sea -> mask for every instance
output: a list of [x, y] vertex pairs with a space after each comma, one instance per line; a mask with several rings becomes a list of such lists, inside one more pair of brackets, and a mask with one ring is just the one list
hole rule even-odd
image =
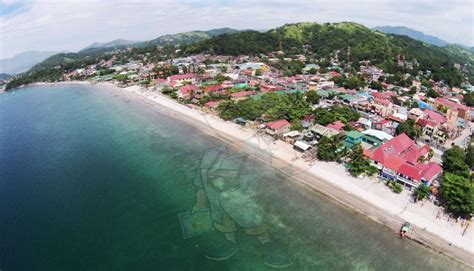
[[[137, 100], [127, 98], [103, 87], [73, 84], [57, 84], [26, 87], [0, 95], [0, 271], [27, 270], [265, 270], [384, 270], [469, 270], [465, 266], [410, 240], [400, 238], [393, 230], [374, 222], [362, 215], [333, 201], [321, 194], [280, 175], [266, 164], [255, 160], [225, 143]], [[195, 205], [201, 192], [201, 204]]]

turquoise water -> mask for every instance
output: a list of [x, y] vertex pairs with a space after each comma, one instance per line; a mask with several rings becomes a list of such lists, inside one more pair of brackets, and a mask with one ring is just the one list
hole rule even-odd
[[[154, 111], [138, 102], [130, 101], [99, 88], [74, 85], [57, 85], [25, 88], [0, 97], [0, 270], [275, 270], [264, 263], [265, 250], [256, 237], [246, 234], [240, 223], [236, 223], [238, 253], [224, 261], [215, 261], [205, 258], [206, 250], [222, 241], [214, 241], [223, 235], [215, 229], [184, 240], [178, 214], [190, 211], [196, 201], [197, 186], [193, 184], [204, 155], [223, 143], [185, 124]], [[226, 207], [224, 211], [234, 218], [256, 213], [248, 206], [255, 206], [263, 216], [255, 220], [263, 219], [268, 227], [266, 233], [291, 264], [287, 270], [464, 270], [457, 263], [408, 240], [400, 240], [392, 231], [332, 202], [322, 195], [294, 184], [281, 177], [261, 178], [256, 176], [257, 185], [247, 192], [255, 196], [250, 204], [244, 202], [245, 194], [234, 195], [238, 208]], [[260, 174], [272, 170], [250, 160]]]

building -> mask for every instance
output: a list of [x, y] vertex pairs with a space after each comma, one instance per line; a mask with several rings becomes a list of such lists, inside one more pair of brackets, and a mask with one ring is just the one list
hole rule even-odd
[[284, 141], [288, 143], [292, 144], [300, 138], [302, 138], [302, 134], [300, 132], [296, 131], [289, 131], [291, 132], [284, 133], [282, 136]]
[[172, 75], [168, 77], [167, 76], [167, 81], [170, 82], [175, 82], [178, 84], [182, 84], [185, 82], [189, 82], [193, 84], [197, 83], [196, 82], [197, 75], [193, 73], [188, 73], [184, 74]]
[[271, 122], [265, 123], [266, 130], [265, 128], [265, 130], [267, 134], [277, 137], [281, 135], [290, 131], [291, 125], [286, 119], [281, 119], [283, 120], [279, 120]]
[[200, 88], [199, 87], [195, 85], [190, 84], [181, 87], [178, 89], [177, 94], [178, 98], [185, 99], [187, 100], [192, 99], [193, 95], [199, 92], [200, 90]]
[[315, 136], [318, 140], [322, 137], [328, 137], [339, 136], [341, 133], [341, 131], [318, 124], [315, 124], [311, 130], [311, 131]]
[[469, 117], [469, 107], [466, 106], [447, 99], [445, 98], [437, 97], [433, 102], [434, 108], [435, 108], [442, 111], [443, 108], [448, 109], [449, 109], [454, 112], [457, 112], [457, 117], [467, 120]]
[[345, 141], [345, 145], [350, 148], [351, 148], [355, 145], [362, 142], [363, 134], [357, 131], [354, 130], [349, 132], [346, 135]]
[[247, 99], [249, 96], [254, 95], [257, 93], [253, 91], [239, 91], [241, 92], [236, 92], [231, 94], [230, 97], [231, 95], [232, 100], [238, 101], [240, 100]]
[[402, 134], [395, 137], [378, 147], [372, 150], [365, 150], [364, 153], [380, 171], [380, 179], [396, 181], [401, 184], [406, 188], [411, 190], [422, 184], [429, 186], [434, 181], [441, 176], [442, 170], [441, 166], [433, 162], [426, 162], [429, 158], [431, 149], [425, 145], [421, 147], [417, 146], [406, 134]]
[[368, 144], [373, 147], [376, 147], [381, 145], [385, 142], [393, 138], [393, 136], [383, 131], [371, 129], [369, 129], [362, 132], [362, 141]]

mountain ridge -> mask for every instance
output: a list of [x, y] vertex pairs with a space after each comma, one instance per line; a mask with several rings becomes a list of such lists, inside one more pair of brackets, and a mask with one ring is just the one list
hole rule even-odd
[[26, 71], [38, 63], [53, 55], [60, 53], [59, 51], [36, 51], [26, 51], [9, 58], [0, 59], [0, 73], [10, 74], [17, 74]]
[[443, 47], [449, 44], [451, 44], [450, 43], [446, 41], [435, 36], [429, 35], [417, 30], [412, 29], [404, 26], [378, 26], [371, 29], [388, 34], [404, 35], [417, 40], [422, 41], [429, 44], [434, 45], [441, 47]]

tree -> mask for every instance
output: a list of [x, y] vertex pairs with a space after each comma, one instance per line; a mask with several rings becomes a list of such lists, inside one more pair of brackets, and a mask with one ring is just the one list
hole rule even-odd
[[442, 164], [444, 172], [448, 172], [467, 178], [469, 178], [469, 168], [467, 164], [465, 162], [466, 157], [464, 152], [463, 149], [458, 146], [455, 146], [450, 149], [444, 152], [442, 157], [443, 165]]
[[338, 150], [341, 146], [341, 141], [336, 137], [338, 136], [328, 137], [324, 137], [324, 136], [319, 140], [318, 144], [318, 148], [317, 155], [318, 159], [325, 161], [336, 161], [339, 157]]
[[456, 216], [458, 216], [469, 219], [471, 218], [474, 211], [474, 191], [472, 182], [468, 178], [461, 176], [448, 172], [446, 172], [443, 177], [443, 180], [441, 186], [441, 194], [444, 200], [445, 205], [448, 211], [452, 212]]
[[397, 182], [392, 180], [388, 180], [386, 184], [391, 188], [393, 192], [398, 194], [402, 192], [403, 191], [403, 187], [398, 183]]
[[421, 184], [414, 190], [415, 201], [422, 200], [427, 197], [430, 191], [429, 187], [423, 184]]
[[370, 83], [369, 87], [373, 89], [379, 90], [383, 90], [383, 86], [382, 85], [379, 81], [374, 80]]
[[412, 139], [414, 139], [418, 138], [421, 133], [420, 129], [415, 125], [415, 120], [411, 119], [409, 119], [404, 122], [400, 123], [397, 127], [395, 131], [396, 135], [400, 135], [400, 134], [404, 133]]
[[440, 94], [431, 88], [429, 88], [427, 92], [427, 96], [431, 98], [436, 98], [441, 96]]
[[466, 153], [465, 162], [469, 167], [472, 170], [474, 170], [474, 150], [473, 141], [471, 141], [467, 149]]
[[114, 79], [121, 82], [126, 82], [128, 78], [128, 75], [126, 74], [118, 74], [114, 76]]
[[291, 123], [291, 129], [294, 130], [298, 131], [302, 131], [304, 128], [301, 123], [301, 121], [297, 120], [293, 120]]
[[398, 194], [402, 192], [403, 191], [403, 187], [398, 183], [397, 182], [393, 182], [392, 187], [392, 191]]
[[309, 71], [309, 73], [313, 75], [317, 74], [317, 69], [313, 67], [313, 69], [312, 67]]
[[363, 153], [363, 149], [362, 145], [359, 143], [355, 145], [354, 145], [350, 154], [349, 157], [350, 160], [348, 164], [350, 174], [353, 176], [359, 176], [369, 171], [370, 166], [371, 167], [370, 163], [366, 158]]
[[220, 83], [222, 83], [222, 82], [227, 80], [231, 80], [231, 78], [222, 74], [223, 73], [221, 73], [217, 74], [214, 78], [214, 80], [215, 80]]
[[463, 100], [467, 106], [474, 106], [474, 92], [470, 92], [472, 91], [468, 92], [464, 95]]
[[307, 90], [306, 94], [305, 94], [308, 101], [313, 104], [319, 104], [320, 100], [320, 96], [318, 95], [316, 91], [312, 90], [308, 91]]

